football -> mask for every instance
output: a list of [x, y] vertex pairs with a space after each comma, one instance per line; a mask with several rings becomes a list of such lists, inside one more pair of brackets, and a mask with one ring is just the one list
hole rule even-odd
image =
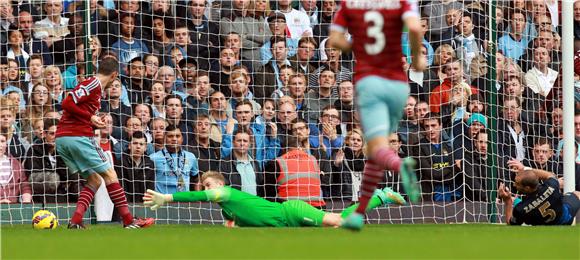
[[58, 221], [56, 216], [51, 212], [47, 210], [39, 210], [33, 215], [32, 224], [33, 228], [36, 229], [55, 229], [58, 225]]

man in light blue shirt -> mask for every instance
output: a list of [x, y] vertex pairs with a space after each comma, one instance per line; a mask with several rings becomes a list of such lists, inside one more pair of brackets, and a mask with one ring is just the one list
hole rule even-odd
[[173, 193], [177, 192], [190, 191], [190, 184], [197, 184], [198, 170], [198, 163], [197, 159], [193, 153], [186, 151], [182, 149], [183, 137], [180, 129], [170, 124], [165, 131], [165, 148], [155, 153], [150, 156], [155, 165], [155, 173], [156, 179], [155, 183], [156, 191], [163, 193]]
[[510, 18], [512, 30], [507, 34], [498, 39], [498, 48], [502, 51], [505, 56], [510, 58], [515, 61], [519, 60], [522, 55], [526, 49], [528, 45], [529, 41], [523, 34], [527, 24], [526, 17], [525, 13], [521, 10], [514, 10], [511, 14]]

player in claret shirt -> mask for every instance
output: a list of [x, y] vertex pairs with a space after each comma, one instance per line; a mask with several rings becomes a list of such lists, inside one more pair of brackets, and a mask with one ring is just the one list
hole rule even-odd
[[[369, 158], [365, 165], [361, 189], [360, 203], [355, 214], [350, 215], [343, 223], [343, 227], [354, 230], [360, 230], [364, 222], [363, 214], [377, 184], [382, 179], [385, 170], [400, 171], [405, 190], [411, 202], [416, 202], [419, 198], [420, 193], [413, 170], [416, 163], [412, 158], [401, 159], [395, 150], [390, 147], [387, 136], [396, 131], [409, 95], [409, 90], [406, 74], [403, 69], [401, 39], [403, 25], [408, 28], [412, 59], [412, 67], [417, 71], [423, 71], [426, 66], [426, 57], [420, 53], [422, 36], [417, 4], [412, 0], [344, 0], [336, 14], [329, 37], [331, 45], [346, 52], [352, 50], [357, 60], [355, 67], [355, 80], [358, 109], [365, 136], [368, 141]], [[346, 33], [352, 34], [352, 42], [347, 40]]]
[[129, 210], [125, 193], [120, 185], [113, 167], [109, 163], [103, 151], [95, 140], [95, 129], [104, 128], [106, 123], [96, 114], [100, 109], [102, 93], [117, 78], [119, 66], [117, 61], [111, 58], [105, 58], [99, 62], [99, 67], [96, 76], [87, 79], [76, 86], [62, 102], [63, 115], [58, 124], [56, 135], [56, 148], [58, 153], [62, 158], [71, 172], [80, 174], [88, 181], [80, 193], [76, 209], [68, 226], [69, 229], [85, 229], [82, 219], [92, 200], [96, 191], [102, 182], [98, 175], [103, 179], [110, 197], [122, 218], [125, 228], [142, 228], [153, 224], [154, 220], [150, 218], [144, 219], [134, 219]]

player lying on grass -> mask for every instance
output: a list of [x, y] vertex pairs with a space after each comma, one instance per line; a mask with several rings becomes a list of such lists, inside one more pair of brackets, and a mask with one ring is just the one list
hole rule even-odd
[[560, 184], [553, 173], [548, 172], [536, 169], [526, 168], [520, 163], [514, 160], [509, 160], [508, 165], [516, 174], [514, 185], [519, 192], [526, 195], [523, 199], [516, 199], [515, 203], [511, 192], [503, 183], [499, 185], [498, 192], [499, 198], [504, 202], [505, 210], [505, 222], [511, 225], [519, 225], [523, 224], [534, 225], [571, 225], [580, 207], [580, 192], [576, 191], [568, 193], [563, 195], [560, 191]]
[[[352, 213], [357, 208], [356, 204], [344, 210], [341, 214], [325, 212], [310, 205], [303, 201], [291, 200], [282, 203], [272, 202], [260, 197], [225, 186], [225, 181], [222, 173], [208, 171], [200, 178], [205, 191], [178, 192], [173, 194], [162, 194], [148, 189], [144, 197], [144, 204], [154, 210], [169, 202], [191, 202], [206, 201], [217, 202], [222, 208], [228, 226], [253, 227], [288, 227], [311, 226], [323, 226], [340, 227], [343, 218]], [[371, 199], [367, 208], [369, 210], [385, 204], [405, 204], [404, 197], [388, 188], [383, 190], [376, 190], [375, 194]]]

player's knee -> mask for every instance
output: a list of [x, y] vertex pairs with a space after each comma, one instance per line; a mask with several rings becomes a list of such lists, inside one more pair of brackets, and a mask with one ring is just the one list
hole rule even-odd
[[104, 180], [106, 185], [108, 185], [112, 183], [116, 183], [119, 182], [117, 177], [116, 173], [113, 168], [109, 168], [108, 170], [103, 173], [100, 173], [100, 174]]
[[92, 186], [90, 187], [96, 188], [100, 187], [100, 186], [102, 182], [100, 177], [96, 174], [91, 174], [87, 179], [87, 185]]

